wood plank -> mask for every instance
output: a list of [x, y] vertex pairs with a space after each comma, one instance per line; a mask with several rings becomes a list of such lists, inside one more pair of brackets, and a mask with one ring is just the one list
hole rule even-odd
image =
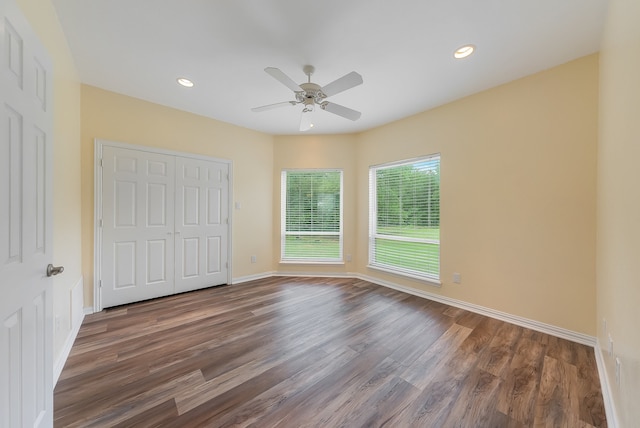
[[465, 382], [456, 401], [451, 410], [443, 426], [462, 427], [469, 427], [476, 426], [482, 421], [489, 421], [494, 415], [498, 392], [502, 382], [500, 378], [481, 369], [475, 368], [471, 373]]
[[169, 399], [160, 404], [140, 413], [121, 422], [111, 426], [114, 428], [122, 428], [143, 426], [148, 427], [159, 427], [164, 425], [167, 421], [175, 419], [178, 415], [174, 399]]
[[409, 366], [403, 372], [400, 377], [420, 389], [425, 389], [430, 382], [440, 374], [444, 370], [444, 366], [455, 357], [460, 346], [471, 333], [471, 329], [461, 326], [457, 324], [453, 324], [433, 345]]
[[539, 388], [540, 379], [542, 374], [540, 369], [544, 359], [546, 346], [531, 340], [521, 338], [515, 349], [515, 354], [512, 359], [503, 385], [497, 398], [497, 409], [509, 417], [526, 425], [532, 425], [535, 414], [535, 405]]
[[56, 427], [91, 426], [213, 426], [219, 427], [392, 426], [519, 427], [536, 426], [607, 427], [593, 350], [588, 347], [357, 279], [337, 278], [274, 277], [232, 286], [222, 286], [114, 308], [86, 317], [57, 385], [54, 397], [54, 423]]
[[182, 427], [190, 425], [203, 426], [210, 424], [239, 406], [284, 381], [305, 368], [307, 364], [312, 364], [324, 356], [319, 349], [310, 349], [302, 355], [285, 361], [278, 365], [261, 372], [251, 377], [250, 381], [241, 383], [236, 386], [221, 393], [215, 392], [211, 393], [201, 388], [197, 388], [198, 395], [179, 396], [176, 400], [180, 416], [166, 425], [168, 427]]
[[422, 393], [403, 411], [389, 420], [390, 426], [443, 426], [445, 420], [449, 414], [471, 372], [478, 364], [478, 355], [473, 353], [457, 353], [454, 357], [446, 360], [444, 364], [440, 365], [438, 370], [434, 370], [429, 383], [422, 389]]
[[606, 415], [604, 412], [604, 406], [599, 377], [592, 375], [597, 372], [597, 366], [593, 350], [583, 345], [579, 345], [577, 351], [578, 391], [578, 400], [580, 407], [579, 412], [580, 420], [595, 426], [606, 426]]
[[559, 360], [545, 355], [542, 370], [542, 376], [536, 404], [536, 409], [534, 423], [537, 426], [575, 426], [578, 420], [579, 408], [577, 389], [578, 376], [576, 367], [562, 360]]
[[506, 323], [502, 323], [498, 331], [495, 335], [490, 343], [488, 348], [483, 354], [479, 363], [479, 367], [494, 375], [504, 378], [507, 376], [509, 365], [514, 354], [513, 353], [514, 346], [519, 339], [523, 331], [522, 327]]
[[[354, 382], [339, 395], [337, 395], [323, 407], [322, 411], [314, 419], [320, 424], [324, 426], [351, 426], [351, 420], [360, 418], [365, 415], [368, 409], [365, 403], [381, 389], [394, 377], [394, 373], [398, 368], [399, 364], [389, 358], [385, 358], [369, 372], [363, 373], [361, 377]], [[345, 401], [344, 396], [348, 397]]]
[[350, 414], [345, 416], [342, 426], [358, 426], [362, 427], [385, 426], [389, 426], [391, 420], [395, 418], [407, 408], [411, 403], [415, 401], [420, 394], [420, 390], [416, 388], [411, 384], [396, 376], [392, 378], [363, 404], [363, 408], [356, 415]]
[[[373, 349], [369, 348], [362, 352], [355, 358], [339, 368], [314, 385], [313, 389], [309, 388], [299, 394], [288, 404], [283, 416], [278, 417], [278, 421], [274, 426], [283, 427], [300, 426], [303, 421], [315, 421], [319, 423], [321, 415], [325, 408], [338, 400], [345, 400], [351, 396], [348, 394], [343, 394], [343, 391], [351, 391], [361, 382], [363, 377], [375, 369], [386, 357], [389, 351], [385, 349]], [[266, 421], [261, 421], [254, 426], [270, 426], [268, 422], [272, 419], [267, 417], [266, 425], [261, 425]]]
[[479, 356], [487, 349], [489, 344], [492, 340], [501, 324], [500, 321], [487, 317], [483, 317], [473, 328], [472, 332], [467, 337], [460, 347], [460, 352], [467, 353], [473, 353]]
[[219, 427], [232, 426], [248, 426], [254, 424], [265, 424], [268, 419], [277, 422], [292, 409], [291, 402], [297, 399], [301, 393], [309, 389], [314, 389], [316, 384], [336, 370], [353, 360], [358, 354], [350, 348], [346, 347], [324, 357], [309, 365], [304, 369], [245, 403], [238, 406], [224, 416], [215, 421]]

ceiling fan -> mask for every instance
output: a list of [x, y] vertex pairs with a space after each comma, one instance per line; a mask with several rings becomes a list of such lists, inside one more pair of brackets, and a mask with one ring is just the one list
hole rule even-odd
[[334, 95], [359, 85], [363, 83], [362, 76], [354, 71], [322, 87], [319, 85], [311, 82], [311, 76], [315, 70], [314, 66], [307, 65], [303, 67], [303, 72], [308, 76], [308, 81], [298, 85], [288, 76], [279, 69], [272, 67], [264, 68], [267, 73], [293, 91], [295, 95], [295, 100], [281, 102], [253, 108], [252, 111], [256, 112], [260, 112], [289, 105], [294, 106], [302, 103], [304, 107], [302, 111], [300, 125], [300, 131], [306, 131], [312, 128], [311, 114], [314, 110], [316, 105], [321, 109], [345, 118], [354, 121], [360, 118], [361, 112], [333, 103], [326, 101], [327, 97]]

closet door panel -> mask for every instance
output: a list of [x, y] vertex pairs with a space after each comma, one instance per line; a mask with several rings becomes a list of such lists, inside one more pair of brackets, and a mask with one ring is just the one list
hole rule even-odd
[[102, 266], [102, 306], [107, 307], [174, 294], [174, 216], [175, 160], [173, 156], [109, 146], [103, 148], [103, 191]]
[[228, 164], [204, 160], [185, 158], [176, 158], [176, 292], [182, 292], [227, 283], [228, 211]]

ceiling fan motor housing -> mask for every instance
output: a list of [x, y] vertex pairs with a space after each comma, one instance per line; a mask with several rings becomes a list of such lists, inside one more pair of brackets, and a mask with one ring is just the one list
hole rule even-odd
[[304, 90], [302, 91], [296, 92], [296, 98], [299, 102], [303, 103], [308, 104], [305, 100], [312, 100], [316, 103], [321, 104], [326, 96], [322, 93], [321, 86], [314, 83], [309, 82], [300, 84], [300, 87]]

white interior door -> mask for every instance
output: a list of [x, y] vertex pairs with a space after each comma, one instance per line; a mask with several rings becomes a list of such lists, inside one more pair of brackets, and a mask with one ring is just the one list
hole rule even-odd
[[229, 167], [226, 163], [178, 157], [176, 163], [176, 293], [227, 283], [228, 261], [228, 209]]
[[46, 276], [47, 265], [52, 262], [52, 112], [51, 63], [45, 50], [12, 0], [0, 0], [0, 297], [0, 427], [52, 426], [53, 417], [52, 310], [52, 280]]
[[103, 308], [168, 295], [174, 293], [174, 207], [175, 161], [174, 156], [107, 146], [103, 147], [103, 218], [101, 295]]

